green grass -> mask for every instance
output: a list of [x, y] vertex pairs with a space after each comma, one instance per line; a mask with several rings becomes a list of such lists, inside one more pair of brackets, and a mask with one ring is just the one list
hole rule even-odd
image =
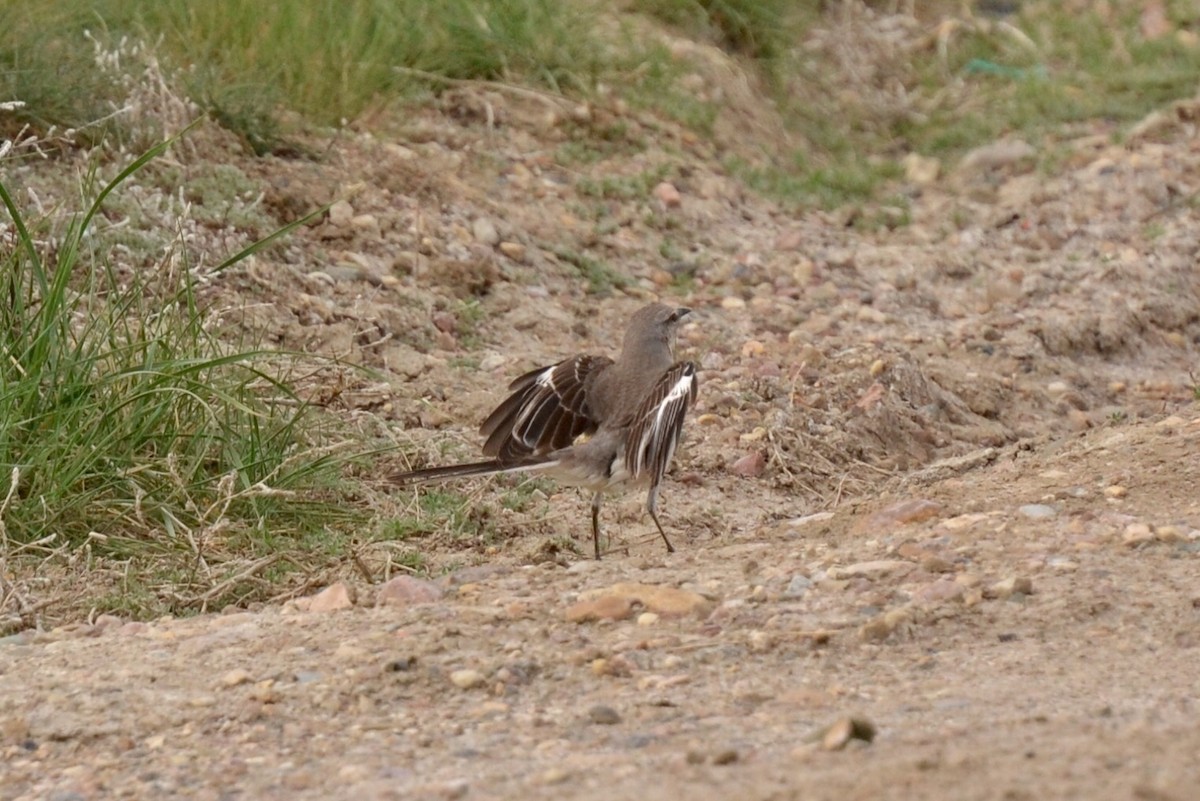
[[[800, 147], [781, 155], [778, 141], [760, 143], [768, 158], [729, 155], [736, 172], [761, 191], [808, 205], [833, 206], [891, 193], [901, 157], [912, 151], [951, 163], [968, 150], [1004, 135], [1021, 135], [1053, 156], [1057, 132], [1081, 121], [1119, 137], [1120, 129], [1172, 99], [1192, 96], [1200, 74], [1200, 47], [1172, 35], [1146, 42], [1138, 32], [1140, 4], [1124, 1], [1072, 11], [1057, 3], [1026, 3], [1002, 25], [961, 14], [960, 4], [946, 0], [917, 5], [923, 32], [936, 31], [939, 21], [957, 20], [942, 49], [932, 45], [887, 49], [860, 26], [841, 31], [842, 11], [783, 0], [635, 0], [619, 10], [587, 0], [349, 0], [255, 4], [226, 0], [203, 3], [136, 3], [126, 0], [27, 2], [0, 0], [0, 99], [22, 100], [24, 108], [0, 113], [0, 133], [24, 126], [82, 129], [84, 137], [125, 136], [137, 109], [114, 115], [114, 109], [147, 101], [140, 72], [154, 62], [180, 97], [189, 97], [258, 152], [289, 150], [285, 110], [323, 126], [358, 120], [391, 103], [427, 98], [463, 80], [503, 81], [581, 97], [620, 96], [635, 108], [679, 121], [704, 137], [712, 135], [723, 106], [719, 95], [702, 99], [680, 82], [697, 68], [635, 22], [651, 19], [675, 32], [720, 46], [761, 77]], [[601, 115], [595, 123], [566, 124], [571, 140], [560, 148], [559, 159], [582, 163], [646, 145], [621, 115]], [[601, 198], [624, 198], [642, 188], [637, 182], [599, 179], [580, 188]], [[1168, 18], [1185, 33], [1195, 28], [1195, 10], [1189, 1], [1167, 2]], [[810, 48], [820, 30], [834, 30], [832, 51]], [[138, 42], [156, 43], [150, 55]], [[855, 56], [843, 66], [837, 53]]]
[[628, 279], [606, 263], [585, 254], [565, 248], [559, 248], [552, 251], [555, 256], [574, 267], [585, 282], [587, 291], [592, 294], [603, 294], [611, 292], [614, 288], [621, 288], [628, 285]]
[[[1171, 100], [1193, 96], [1200, 73], [1200, 48], [1171, 35], [1149, 42], [1139, 34], [1139, 3], [1113, 3], [1104, 15], [1094, 7], [1073, 11], [1058, 3], [1022, 3], [1022, 12], [1003, 21], [1009, 29], [983, 18], [963, 19], [953, 3], [933, 4], [923, 20], [931, 29], [939, 20], [958, 19], [961, 23], [945, 41], [944, 59], [936, 47], [876, 54], [870, 63], [874, 73], [860, 65], [854, 73], [837, 68], [821, 52], [807, 61], [793, 62], [787, 84], [793, 91], [779, 98], [784, 115], [805, 143], [789, 163], [738, 170], [752, 185], [772, 195], [827, 206], [879, 196], [901, 172], [898, 163], [908, 151], [937, 157], [949, 166], [972, 148], [1009, 135], [1024, 137], [1041, 150], [1047, 162], [1062, 158], [1055, 145], [1064, 132], [1086, 122], [1085, 132], [1108, 132], [1118, 139], [1120, 130]], [[1185, 32], [1196, 28], [1194, 5], [1176, 0], [1167, 4], [1169, 17]], [[830, 26], [833, 20], [810, 16], [796, 20], [799, 26]], [[857, 39], [853, 29], [841, 37], [839, 47], [850, 41], [867, 52], [872, 45]], [[883, 88], [888, 84], [904, 87], [903, 103]]]
[[[63, 224], [60, 209], [50, 219], [37, 219], [21, 209], [9, 184], [0, 182], [9, 246], [0, 251], [0, 351], [0, 489], [0, 562], [48, 544], [110, 561], [123, 559], [136, 576], [125, 583], [172, 587], [149, 612], [209, 608], [220, 602], [245, 598], [258, 576], [237, 577], [247, 563], [298, 546], [310, 551], [332, 547], [334, 529], [354, 516], [326, 499], [338, 475], [338, 464], [324, 448], [330, 422], [299, 399], [286, 380], [292, 358], [217, 339], [209, 311], [199, 304], [185, 251], [170, 253], [150, 271], [130, 270], [115, 262], [105, 239], [94, 230], [108, 202], [169, 144], [165, 143], [135, 161], [102, 186], [81, 188], [86, 204]], [[290, 230], [290, 225], [223, 261], [209, 275], [228, 269]], [[285, 570], [284, 563], [272, 558], [262, 569]]]
[[651, 15], [692, 36], [713, 42], [735, 53], [773, 65], [777, 62], [793, 41], [789, 39], [789, 32], [797, 30], [798, 16], [806, 13], [805, 4], [781, 0], [633, 0], [632, 9]]
[[456, 547], [485, 545], [497, 537], [490, 504], [482, 503], [452, 488], [431, 486], [417, 489], [417, 508], [413, 514], [392, 518], [381, 526], [381, 537], [400, 542], [409, 543], [438, 540]]
[[287, 1], [267, 6], [233, 0], [198, 3], [136, 3], [125, 0], [59, 0], [41, 5], [2, 0], [0, 10], [6, 23], [0, 35], [0, 96], [22, 99], [27, 105], [18, 117], [42, 125], [78, 127], [99, 118], [121, 100], [119, 87], [97, 65], [85, 29], [107, 50], [118, 51], [122, 36], [153, 43], [187, 93], [224, 125], [244, 134], [257, 153], [270, 149], [280, 141], [278, 109], [287, 108], [321, 124], [340, 124], [394, 98], [445, 88], [439, 79], [484, 79], [536, 84], [556, 90], [578, 90], [593, 85], [609, 58], [597, 38], [583, 33], [595, 27], [595, 10], [587, 4], [562, 4], [553, 0], [337, 0]]
[[649, 200], [652, 189], [670, 174], [671, 168], [666, 165], [660, 165], [628, 176], [605, 176], [599, 179], [581, 178], [575, 186], [581, 196], [610, 200]]

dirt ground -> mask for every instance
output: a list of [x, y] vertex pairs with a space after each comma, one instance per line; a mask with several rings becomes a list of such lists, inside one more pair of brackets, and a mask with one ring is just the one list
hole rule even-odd
[[[965, 799], [1194, 799], [1200, 791], [1200, 411], [1195, 390], [1200, 309], [1194, 193], [1200, 190], [1195, 103], [1168, 110], [1118, 146], [1102, 122], [1062, 134], [1054, 173], [1033, 169], [1041, 143], [997, 142], [937, 176], [915, 165], [905, 186], [911, 209], [872, 206], [836, 214], [789, 210], [750, 194], [720, 166], [727, 149], [622, 109], [578, 108], [482, 88], [447, 94], [440, 105], [333, 143], [321, 160], [250, 159], [227, 146], [220, 156], [262, 195], [261, 209], [280, 220], [340, 197], [326, 218], [205, 291], [225, 309], [225, 324], [268, 331], [271, 341], [375, 368], [317, 390], [320, 402], [400, 446], [377, 473], [473, 455], [476, 427], [511, 376], [581, 349], [610, 353], [627, 315], [651, 297], [696, 308], [678, 350], [702, 366], [700, 397], [659, 509], [679, 549], [667, 555], [635, 496], [607, 504], [602, 522], [613, 541], [603, 562], [588, 560], [587, 498], [546, 488], [527, 509], [504, 507], [487, 484], [456, 487], [479, 499], [478, 538], [416, 537], [428, 577], [392, 569], [393, 542], [359, 555], [374, 584], [347, 558], [325, 592], [284, 603], [150, 622], [103, 616], [0, 639], [0, 799], [198, 798]], [[250, 234], [232, 214], [198, 228], [196, 247], [226, 247]], [[50, 166], [29, 164], [23, 177], [53, 199]], [[377, 483], [402, 513], [420, 514], [419, 498]], [[184, 179], [205, 172], [204, 155], [178, 152]], [[594, 144], [620, 118], [618, 141]]]

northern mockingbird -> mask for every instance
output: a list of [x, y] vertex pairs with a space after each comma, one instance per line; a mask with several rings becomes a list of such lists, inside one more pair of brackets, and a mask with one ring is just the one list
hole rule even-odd
[[511, 393], [480, 425], [486, 461], [417, 470], [393, 477], [400, 484], [528, 471], [547, 475], [567, 485], [582, 487], [593, 492], [591, 512], [595, 557], [600, 560], [599, 510], [604, 494], [639, 485], [649, 488], [646, 507], [670, 553], [675, 551], [656, 515], [657, 492], [678, 445], [685, 415], [697, 396], [697, 367], [690, 361], [675, 362], [672, 351], [678, 324], [691, 310], [655, 303], [639, 309], [631, 318], [618, 360], [596, 355], [578, 355], [521, 375], [508, 386]]

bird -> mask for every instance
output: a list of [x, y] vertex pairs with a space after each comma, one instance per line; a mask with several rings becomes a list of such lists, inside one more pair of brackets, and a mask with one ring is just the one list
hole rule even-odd
[[697, 365], [690, 361], [676, 361], [673, 353], [678, 326], [693, 310], [653, 302], [637, 310], [630, 318], [618, 358], [582, 353], [526, 372], [510, 382], [508, 395], [480, 425], [484, 461], [420, 469], [394, 475], [391, 480], [400, 485], [511, 473], [547, 474], [563, 484], [592, 491], [591, 522], [595, 559], [601, 559], [599, 513], [604, 495], [630, 488], [647, 487], [646, 508], [670, 553], [675, 550], [657, 515], [659, 486], [669, 468], [681, 438], [685, 416], [696, 400], [698, 389]]

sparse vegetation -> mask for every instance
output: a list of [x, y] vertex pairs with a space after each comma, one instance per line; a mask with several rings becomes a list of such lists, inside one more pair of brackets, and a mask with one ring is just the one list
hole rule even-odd
[[[637, 0], [621, 14], [594, 3], [541, 0], [376, 3], [371, 0], [262, 7], [226, 0], [197, 5], [63, 2], [49, 6], [7, 2], [0, 44], [0, 97], [23, 100], [6, 125], [60, 126], [95, 139], [127, 126], [118, 112], [129, 87], [113, 79], [112, 70], [141, 70], [149, 59], [187, 96], [256, 151], [293, 150], [281, 112], [289, 109], [320, 125], [339, 125], [400, 99], [428, 96], [465, 79], [526, 84], [585, 98], [616, 92], [636, 107], [672, 118], [707, 137], [725, 109], [721, 89], [696, 91], [690, 83], [703, 68], [630, 19], [653, 19], [677, 32], [722, 47], [760, 78], [774, 95], [783, 121], [801, 147], [748, 161], [733, 148], [730, 164], [758, 190], [806, 204], [829, 206], [871, 198], [900, 175], [899, 162], [910, 151], [952, 162], [968, 149], [1008, 133], [1039, 141], [1067, 122], [1109, 120], [1112, 133], [1173, 98], [1191, 96], [1200, 70], [1200, 46], [1189, 32], [1195, 11], [1183, 0], [1166, 3], [1167, 20], [1179, 35], [1144, 36], [1139, 28], [1139, 4], [1124, 1], [1076, 10], [1054, 3], [1027, 3], [1017, 13], [996, 18], [969, 15], [957, 2], [918, 4], [919, 19], [871, 26], [876, 4], [833, 4], [826, 10], [774, 0]], [[614, 146], [628, 147], [628, 126], [619, 117], [582, 128], [559, 158], [588, 160]], [[643, 189], [640, 183], [617, 180], [588, 189], [601, 198]]]
[[559, 248], [553, 252], [560, 259], [576, 268], [581, 276], [586, 282], [589, 293], [596, 294], [602, 294], [623, 286], [628, 283], [627, 279], [607, 264], [588, 255], [564, 248]]
[[669, 175], [671, 169], [665, 165], [658, 166], [629, 176], [607, 176], [599, 180], [583, 179], [575, 185], [581, 195], [603, 199], [624, 200], [646, 198], [654, 187]]
[[[219, 322], [198, 302], [193, 271], [183, 247], [168, 252], [147, 279], [115, 262], [104, 238], [93, 230], [107, 201], [140, 169], [166, 149], [166, 143], [138, 159], [91, 195], [86, 206], [62, 225], [59, 218], [27, 216], [6, 183], [0, 182], [0, 198], [12, 223], [0, 267], [4, 361], [0, 366], [0, 467], [4, 487], [0, 509], [0, 562], [17, 561], [60, 550], [85, 550], [91, 557], [140, 563], [153, 554], [155, 566], [131, 581], [143, 590], [123, 589], [120, 594], [144, 612], [163, 608], [135, 599], [159, 585], [171, 587], [158, 601], [169, 609], [194, 609], [246, 598], [260, 569], [279, 566], [279, 541], [287, 536], [322, 540], [331, 524], [353, 515], [313, 494], [334, 481], [336, 465], [324, 445], [326, 422], [298, 398], [287, 382], [289, 357], [218, 339]], [[266, 243], [254, 244], [211, 269], [210, 275], [239, 263]], [[259, 568], [237, 576], [255, 559], [266, 559]]]

